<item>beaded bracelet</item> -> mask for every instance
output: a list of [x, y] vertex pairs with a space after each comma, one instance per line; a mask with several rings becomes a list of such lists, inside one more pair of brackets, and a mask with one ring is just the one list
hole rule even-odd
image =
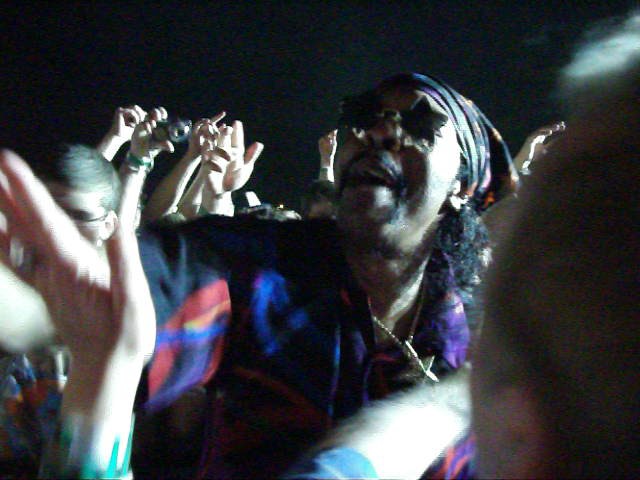
[[126, 156], [125, 161], [132, 170], [137, 171], [143, 169], [147, 171], [153, 170], [154, 163], [153, 159], [149, 157], [145, 157], [141, 158], [134, 155], [129, 151]]

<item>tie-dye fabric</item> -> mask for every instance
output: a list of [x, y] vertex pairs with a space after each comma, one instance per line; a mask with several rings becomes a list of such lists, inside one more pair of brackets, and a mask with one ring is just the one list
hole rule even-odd
[[[158, 317], [156, 353], [147, 371], [143, 409], [164, 408], [193, 385], [204, 384], [209, 394], [208, 424], [200, 469], [202, 478], [271, 478], [283, 472], [337, 420], [352, 414], [370, 401], [408, 385], [397, 374], [407, 367], [407, 359], [396, 349], [376, 350], [372, 321], [364, 292], [358, 287], [343, 256], [335, 224], [329, 221], [291, 222], [283, 223], [235, 218], [208, 217], [174, 228], [148, 230], [140, 239], [141, 254]], [[436, 355], [436, 374], [443, 375], [463, 362], [468, 341], [456, 326], [466, 323], [460, 298], [453, 293], [425, 302], [413, 345], [420, 356]], [[444, 322], [454, 326], [432, 335]]]

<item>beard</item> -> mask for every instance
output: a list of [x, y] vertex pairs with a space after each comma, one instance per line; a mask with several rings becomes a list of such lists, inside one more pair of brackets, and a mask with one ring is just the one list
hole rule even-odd
[[388, 191], [378, 191], [374, 188], [365, 187], [348, 191], [338, 204], [337, 224], [342, 236], [344, 245], [348, 250], [366, 253], [374, 253], [385, 258], [395, 258], [398, 254], [398, 241], [405, 225], [403, 211], [405, 207], [400, 200], [390, 195]]

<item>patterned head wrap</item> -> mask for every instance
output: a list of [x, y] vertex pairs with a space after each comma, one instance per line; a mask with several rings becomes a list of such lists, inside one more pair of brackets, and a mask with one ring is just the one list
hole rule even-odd
[[477, 106], [448, 85], [435, 77], [413, 73], [395, 75], [384, 80], [377, 87], [377, 92], [399, 87], [410, 87], [425, 92], [445, 111], [455, 127], [463, 163], [467, 168], [467, 175], [464, 181], [466, 189], [462, 193], [467, 195], [476, 210], [483, 211], [500, 198], [516, 189], [518, 178], [508, 147], [497, 130]]

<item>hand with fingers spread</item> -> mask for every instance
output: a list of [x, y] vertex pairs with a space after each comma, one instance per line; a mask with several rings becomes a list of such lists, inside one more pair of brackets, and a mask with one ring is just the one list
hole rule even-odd
[[207, 187], [212, 195], [219, 195], [237, 190], [243, 187], [249, 179], [253, 171], [255, 163], [264, 148], [263, 143], [255, 142], [245, 150], [244, 129], [242, 122], [235, 120], [231, 126], [222, 126], [216, 140], [204, 143], [202, 152], [203, 162], [203, 167], [207, 172]]
[[[58, 429], [53, 435], [41, 464], [41, 475], [48, 477], [68, 477], [76, 475], [78, 471], [92, 471], [91, 476], [102, 476], [113, 463], [112, 453], [120, 445], [127, 449], [133, 403], [145, 358], [152, 354], [155, 338], [155, 311], [138, 253], [137, 240], [132, 230], [120, 229], [107, 241], [108, 266], [93, 246], [80, 234], [72, 221], [54, 201], [45, 187], [17, 155], [6, 151], [0, 153], [0, 207], [7, 219], [6, 226], [0, 230], [0, 251], [3, 263], [40, 293], [44, 299], [60, 339], [68, 346], [71, 353], [71, 366], [63, 397]], [[126, 455], [119, 457], [118, 469], [126, 472], [128, 465], [121, 464]]]
[[[35, 177], [27, 165], [17, 155], [4, 151], [0, 157], [0, 206], [6, 217], [6, 226], [0, 233], [3, 262], [23, 280], [41, 293], [61, 338], [75, 356], [96, 359], [109, 355], [117, 348], [124, 348], [134, 353], [138, 351], [151, 352], [154, 333], [153, 309], [137, 252], [135, 237], [132, 232], [124, 232], [120, 229], [116, 239], [110, 240], [109, 255], [111, 268], [117, 267], [116, 275], [110, 277], [109, 269], [94, 246], [80, 234], [75, 224], [55, 202], [44, 185]], [[125, 261], [126, 272], [122, 272], [120, 263]], [[118, 273], [127, 273], [127, 278], [118, 278]]]
[[516, 168], [522, 173], [529, 174], [529, 166], [546, 154], [548, 146], [553, 142], [565, 131], [566, 127], [565, 122], [561, 121], [556, 123], [544, 126], [537, 129], [528, 136], [520, 150], [513, 160]]
[[132, 105], [125, 107], [119, 107], [116, 111], [114, 115], [111, 127], [105, 136], [97, 146], [96, 148], [107, 160], [111, 161], [122, 145], [131, 140], [133, 132], [136, 126], [144, 120], [147, 114], [139, 105]]

